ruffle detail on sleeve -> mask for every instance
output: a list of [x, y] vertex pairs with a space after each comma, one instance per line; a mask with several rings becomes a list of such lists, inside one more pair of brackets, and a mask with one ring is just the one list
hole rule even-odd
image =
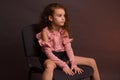
[[63, 44], [65, 45], [72, 42], [73, 40], [74, 39], [70, 38], [66, 37], [68, 38], [63, 38]]
[[36, 34], [36, 38], [39, 39], [41, 38], [41, 32]]
[[38, 41], [40, 45], [40, 46], [47, 47], [51, 47], [50, 43], [42, 40], [43, 39], [39, 39], [39, 41]]
[[40, 46], [47, 47], [51, 47], [49, 40], [48, 42], [44, 41], [43, 40], [41, 36], [41, 33], [37, 33], [39, 34], [36, 34], [36, 38], [37, 38], [40, 45]]

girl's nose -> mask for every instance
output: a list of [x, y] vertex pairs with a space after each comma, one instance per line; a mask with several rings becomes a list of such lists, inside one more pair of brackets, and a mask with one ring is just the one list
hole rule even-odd
[[62, 20], [65, 20], [65, 17], [62, 17]]

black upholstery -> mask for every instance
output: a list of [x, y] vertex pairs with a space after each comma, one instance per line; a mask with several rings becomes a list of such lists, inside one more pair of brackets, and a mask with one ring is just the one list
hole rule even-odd
[[[41, 65], [39, 59], [40, 61], [39, 57], [40, 59], [40, 54], [42, 53], [41, 48], [37, 41], [36, 36], [36, 32], [37, 34], [40, 30], [40, 28], [37, 24], [33, 24], [28, 26], [27, 26], [22, 29], [22, 37], [24, 49], [26, 60], [27, 58], [28, 67], [29, 71], [28, 72], [28, 76], [29, 80], [31, 80], [32, 74], [33, 73], [42, 73], [43, 71], [43, 67]], [[59, 69], [55, 69], [53, 79], [56, 80], [91, 80], [91, 77], [93, 73], [93, 69], [91, 67], [83, 65], [79, 65], [79, 67], [83, 69], [85, 71], [81, 74], [77, 74], [73, 76], [66, 75], [63, 71]], [[37, 62], [39, 63], [36, 63]]]

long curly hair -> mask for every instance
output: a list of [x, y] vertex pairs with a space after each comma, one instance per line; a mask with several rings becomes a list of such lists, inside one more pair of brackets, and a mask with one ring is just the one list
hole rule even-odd
[[53, 16], [54, 14], [55, 9], [59, 9], [60, 8], [64, 10], [65, 12], [65, 21], [64, 26], [62, 26], [63, 29], [68, 31], [69, 33], [69, 22], [70, 22], [66, 8], [62, 5], [57, 3], [52, 3], [50, 4], [44, 8], [44, 9], [40, 17], [39, 24], [39, 25], [41, 28], [42, 29], [47, 26], [49, 29], [52, 29], [51, 21], [49, 21], [49, 16]]

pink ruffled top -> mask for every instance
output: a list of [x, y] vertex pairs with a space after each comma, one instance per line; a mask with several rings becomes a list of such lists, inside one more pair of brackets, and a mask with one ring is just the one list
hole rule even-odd
[[69, 60], [71, 64], [73, 67], [76, 66], [74, 59], [74, 55], [73, 51], [71, 47], [71, 41], [74, 39], [71, 39], [67, 36], [63, 35], [64, 31], [65, 30], [60, 29], [59, 31], [52, 31], [47, 28], [49, 27], [46, 27], [43, 29], [44, 33], [45, 31], [48, 37], [48, 41], [47, 42], [42, 39], [42, 35], [41, 32], [40, 32], [36, 34], [36, 38], [37, 38], [39, 43], [41, 47], [43, 47], [45, 53], [47, 57], [55, 62], [59, 67], [64, 68], [68, 68], [68, 65], [63, 61], [57, 57], [52, 53], [52, 51], [61, 52], [62, 51], [66, 51], [69, 58]]

